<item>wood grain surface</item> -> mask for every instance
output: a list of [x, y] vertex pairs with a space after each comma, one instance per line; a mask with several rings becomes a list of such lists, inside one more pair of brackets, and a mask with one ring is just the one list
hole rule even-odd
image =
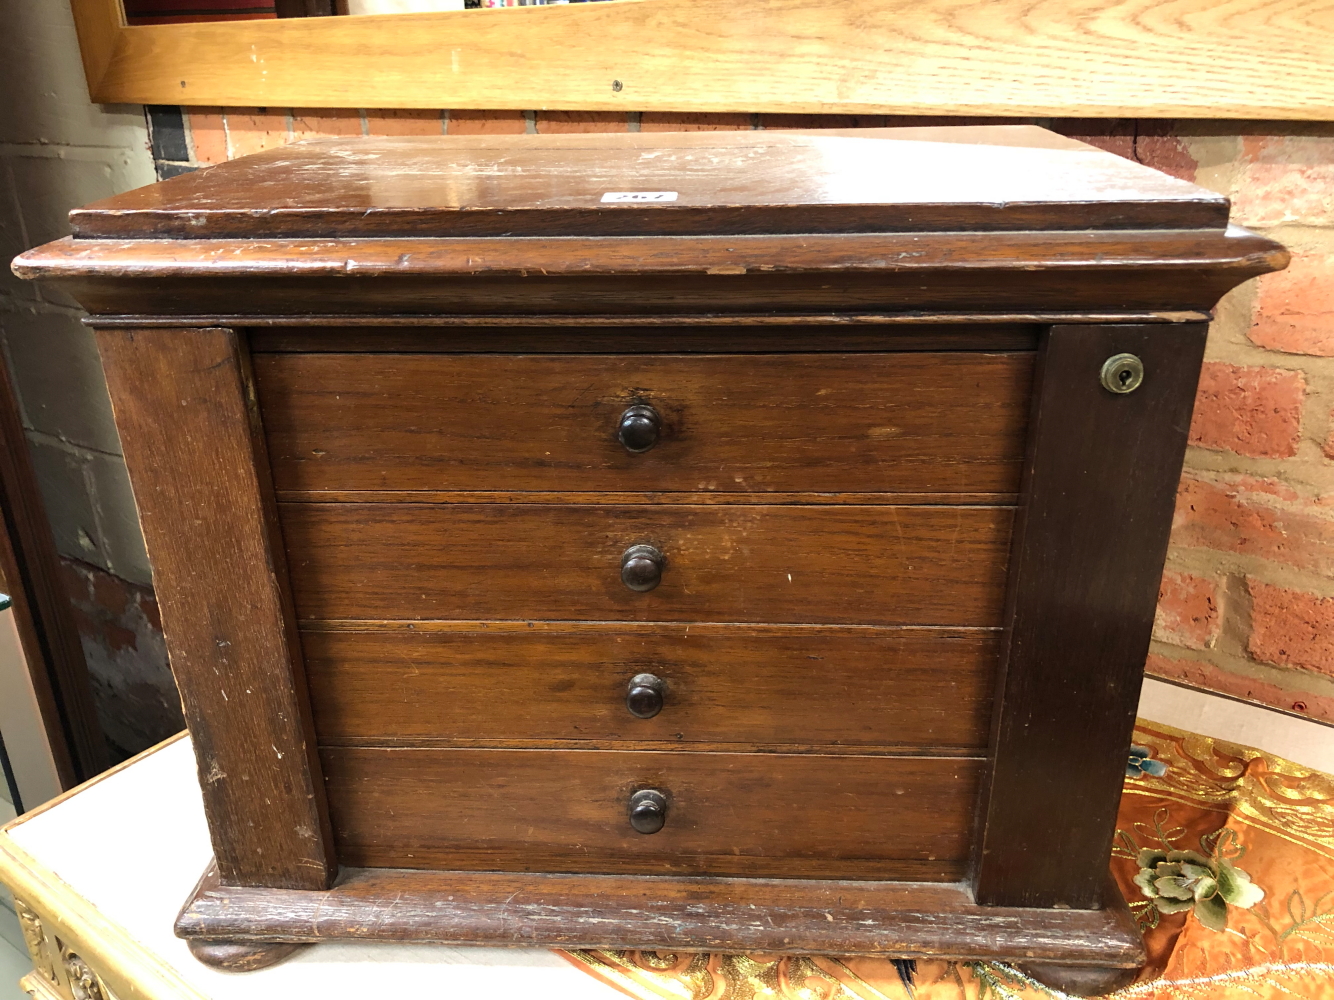
[[91, 313], [215, 316], [340, 316], [538, 315], [715, 316], [722, 314], [941, 313], [973, 317], [1053, 312], [1097, 315], [1211, 309], [1222, 294], [1246, 279], [1284, 266], [1288, 255], [1277, 243], [1244, 230], [877, 234], [795, 236], [524, 239], [272, 240], [258, 227], [255, 236], [237, 240], [60, 240], [16, 257], [12, 268], [22, 276], [57, 281]]
[[[722, 744], [875, 746], [885, 748], [979, 748], [988, 745], [991, 686], [999, 647], [999, 633], [981, 630], [670, 625], [625, 626], [461, 624], [447, 631], [424, 632], [400, 626], [373, 631], [306, 631], [302, 637], [317, 734], [321, 744], [426, 745], [466, 739], [482, 746], [491, 741], [657, 741], [665, 745]], [[651, 719], [637, 718], [625, 708], [629, 679], [646, 671], [659, 677], [666, 686], [662, 711]]]
[[[1000, 621], [1012, 509], [999, 507], [533, 505], [283, 503], [279, 505], [298, 614], [301, 619], [535, 619], [965, 625], [996, 626]], [[647, 593], [632, 592], [620, 582], [620, 560], [628, 546], [654, 544], [667, 556], [661, 585]]]
[[1329, 119], [1334, 117], [1334, 75], [1326, 55], [1331, 30], [1328, 7], [1317, 0], [1268, 5], [1252, 0], [1224, 6], [1196, 0], [1166, 6], [1133, 0], [1084, 0], [1071, 4], [1005, 0], [980, 6], [960, 0], [892, 1], [870, 7], [850, 0], [813, 6], [793, 0], [760, 0], [740, 6], [720, 0], [659, 0], [649, 3], [344, 18], [312, 18], [122, 27], [114, 0], [77, 0], [74, 6], [94, 102], [285, 107], [418, 107], [678, 111]]
[[[352, 866], [528, 871], [746, 874], [785, 877], [886, 878], [949, 882], [963, 873], [981, 760], [965, 758], [665, 752], [324, 747], [321, 751], [340, 859]], [[660, 790], [668, 799], [666, 823], [657, 834], [637, 834], [626, 817], [630, 794], [644, 788]]]
[[1103, 909], [1079, 910], [978, 906], [963, 884], [671, 876], [580, 875], [443, 872], [345, 868], [336, 887], [324, 894], [225, 887], [207, 875], [175, 924], [179, 935], [257, 940], [316, 941], [338, 939], [498, 944], [573, 948], [622, 948], [627, 939], [644, 949], [786, 954], [858, 955], [1001, 960], [1048, 959], [1076, 964], [1137, 967], [1146, 959], [1139, 932], [1118, 888], [1108, 877]]
[[[1225, 229], [1229, 205], [1225, 197], [1136, 162], [1031, 125], [992, 125], [943, 128], [657, 132], [470, 136], [462, 135], [325, 138], [275, 148], [113, 196], [70, 212], [71, 227], [78, 238], [294, 238], [724, 235], [1135, 229]], [[618, 193], [667, 192], [662, 201], [608, 201]]]
[[336, 870], [306, 694], [262, 437], [254, 417], [247, 357], [232, 330], [126, 330], [99, 332], [99, 345], [152, 568], [169, 656], [193, 742], [214, 850], [224, 882], [280, 888], [325, 889]]
[[[978, 901], [990, 905], [1089, 907], [1099, 905], [1125, 775], [1124, 760], [1130, 744], [1207, 329], [1204, 324], [1183, 324], [1164, 331], [1134, 326], [1052, 327], [1042, 350], [1022, 507], [1017, 520], [1007, 603], [1007, 645], [998, 682], [989, 783], [983, 797], [974, 879]], [[1129, 395], [1112, 394], [1099, 385], [1099, 371], [1107, 358], [1126, 351], [1143, 359], [1144, 383]]]
[[853, 316], [835, 314], [794, 316], [771, 313], [751, 316], [645, 317], [636, 318], [595, 316], [569, 317], [441, 317], [434, 323], [424, 318], [394, 317], [394, 326], [384, 322], [359, 326], [259, 326], [245, 324], [251, 349], [257, 357], [261, 352], [426, 354], [431, 353], [614, 354], [632, 353], [665, 354], [692, 352], [716, 354], [905, 351], [1035, 351], [1039, 327], [1033, 322], [933, 322], [913, 317]]
[[[1033, 362], [1032, 354], [918, 353], [860, 354], [585, 356], [274, 354], [255, 358], [255, 379], [276, 487], [281, 490], [493, 490], [769, 492], [1014, 492], [1018, 487]], [[656, 444], [642, 454], [630, 453], [617, 439], [618, 423], [628, 406], [651, 406], [662, 421]]]

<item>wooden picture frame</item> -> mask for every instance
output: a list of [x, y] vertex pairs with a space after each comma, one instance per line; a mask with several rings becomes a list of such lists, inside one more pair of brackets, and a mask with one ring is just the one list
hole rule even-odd
[[947, 115], [1246, 118], [1320, 120], [1334, 118], [1334, 26], [1317, 0], [1279, 7], [1252, 0], [1226, 6], [1202, 0], [1157, 5], [1139, 0], [1078, 0], [1033, 4], [1025, 0], [889, 0], [885, 2], [778, 0], [636, 0], [480, 11], [126, 26], [120, 0], [71, 0], [91, 98], [96, 102], [210, 106], [412, 108]]

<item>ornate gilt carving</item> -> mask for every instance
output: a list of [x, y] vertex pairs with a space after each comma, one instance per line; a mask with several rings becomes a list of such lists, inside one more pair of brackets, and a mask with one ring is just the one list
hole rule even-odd
[[107, 1000], [100, 979], [80, 956], [73, 952], [67, 952], [64, 956], [64, 965], [74, 1000]]
[[46, 935], [39, 916], [21, 900], [15, 897], [14, 904], [16, 913], [18, 917], [22, 933], [35, 969], [40, 974], [54, 983], [58, 982], [54, 961], [48, 949]]

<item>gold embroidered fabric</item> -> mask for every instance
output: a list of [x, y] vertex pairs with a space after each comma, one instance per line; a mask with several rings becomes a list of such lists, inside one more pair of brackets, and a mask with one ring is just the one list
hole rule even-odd
[[[1334, 1000], [1334, 778], [1260, 751], [1142, 721], [1134, 736], [1155, 763], [1126, 781], [1111, 867], [1145, 934], [1149, 960], [1137, 982], [1111, 995], [1118, 1000]], [[1004, 967], [980, 963], [918, 962], [910, 991], [890, 959], [585, 951], [560, 953], [592, 975], [641, 1000], [1029, 1000], [1062, 996]]]

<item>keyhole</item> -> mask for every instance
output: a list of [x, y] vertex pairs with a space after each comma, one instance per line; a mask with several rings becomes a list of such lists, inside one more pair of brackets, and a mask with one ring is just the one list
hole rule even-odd
[[1102, 386], [1110, 392], [1117, 394], [1126, 394], [1135, 391], [1142, 383], [1144, 376], [1144, 367], [1142, 361], [1135, 355], [1123, 353], [1108, 358], [1103, 364], [1099, 376]]

